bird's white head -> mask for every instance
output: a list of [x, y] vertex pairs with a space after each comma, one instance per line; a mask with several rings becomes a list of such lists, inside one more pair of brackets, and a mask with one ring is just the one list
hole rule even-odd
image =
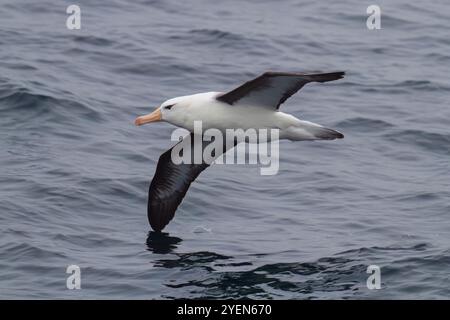
[[168, 100], [164, 102], [152, 112], [146, 115], [141, 116], [137, 117], [135, 121], [135, 125], [139, 126], [145, 124], [153, 122], [161, 121], [165, 121], [170, 123], [177, 124], [177, 120], [181, 119], [185, 115], [186, 111], [190, 104], [190, 100], [186, 97], [176, 97]]

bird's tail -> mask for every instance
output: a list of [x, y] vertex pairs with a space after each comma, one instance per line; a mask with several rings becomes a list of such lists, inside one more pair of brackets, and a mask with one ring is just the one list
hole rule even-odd
[[284, 133], [285, 138], [295, 141], [310, 140], [329, 140], [340, 139], [345, 138], [343, 134], [337, 131], [332, 129], [326, 128], [318, 124], [307, 121], [300, 121], [299, 125], [289, 127]]
[[307, 130], [312, 134], [315, 139], [320, 140], [329, 140], [340, 139], [345, 138], [343, 134], [335, 130], [323, 127], [314, 127]]

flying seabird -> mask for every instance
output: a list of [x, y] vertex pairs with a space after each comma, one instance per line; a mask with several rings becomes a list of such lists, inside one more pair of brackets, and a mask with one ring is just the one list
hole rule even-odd
[[[279, 129], [279, 138], [293, 141], [314, 140], [330, 140], [344, 138], [343, 134], [339, 132], [308, 121], [301, 120], [291, 115], [278, 111], [280, 105], [309, 82], [327, 82], [343, 78], [345, 72], [319, 73], [301, 73], [267, 72], [226, 93], [220, 92], [209, 92], [173, 98], [166, 101], [149, 114], [136, 118], [135, 122], [137, 126], [156, 121], [165, 121], [186, 129], [191, 132], [189, 141], [193, 141], [194, 121], [202, 121], [203, 129], [215, 128], [225, 132], [226, 129]], [[156, 231], [162, 230], [173, 218], [176, 210], [184, 197], [190, 185], [209, 164], [204, 162], [196, 164], [176, 164], [172, 162], [171, 153], [175, 146], [160, 155], [155, 174], [149, 188], [148, 201], [148, 217], [151, 227]], [[179, 144], [185, 143], [188, 139], [183, 139]], [[191, 142], [188, 147], [195, 148]], [[206, 143], [202, 141], [202, 149]], [[227, 151], [224, 145], [223, 152]]]

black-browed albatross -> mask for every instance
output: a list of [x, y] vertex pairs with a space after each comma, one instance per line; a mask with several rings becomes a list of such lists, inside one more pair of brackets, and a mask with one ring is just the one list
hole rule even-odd
[[[166, 101], [150, 114], [136, 118], [135, 124], [140, 125], [157, 121], [165, 121], [194, 132], [194, 121], [202, 121], [203, 131], [213, 127], [223, 131], [227, 129], [279, 129], [279, 138], [295, 141], [310, 140], [330, 140], [344, 138], [343, 134], [339, 132], [308, 121], [301, 120], [291, 115], [278, 111], [280, 105], [309, 82], [327, 82], [343, 78], [345, 72], [317, 73], [301, 73], [267, 72], [227, 93], [217, 92], [209, 92], [173, 98]], [[154, 176], [149, 188], [148, 203], [148, 217], [151, 227], [156, 231], [160, 231], [169, 223], [191, 184], [203, 170], [210, 165], [204, 162], [199, 164], [173, 164], [171, 157], [173, 147], [160, 156]], [[183, 143], [186, 139], [178, 143]]]

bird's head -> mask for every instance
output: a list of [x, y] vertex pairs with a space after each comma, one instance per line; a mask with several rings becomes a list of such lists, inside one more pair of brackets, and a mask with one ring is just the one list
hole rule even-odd
[[176, 98], [170, 99], [164, 102], [152, 112], [146, 115], [141, 116], [137, 117], [135, 121], [135, 125], [139, 126], [145, 124], [153, 122], [161, 121], [165, 121], [176, 124], [178, 119], [182, 118], [186, 110], [186, 108], [189, 104], [189, 100], [180, 97]]

